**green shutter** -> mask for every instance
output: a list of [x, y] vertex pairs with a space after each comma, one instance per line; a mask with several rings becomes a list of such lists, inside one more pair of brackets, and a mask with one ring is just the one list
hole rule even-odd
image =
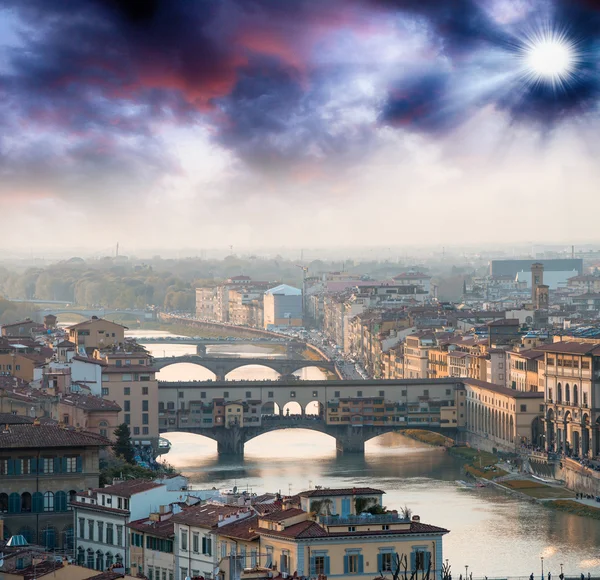
[[54, 457], [54, 473], [60, 473], [61, 471], [61, 459], [58, 457]]
[[55, 494], [55, 500], [54, 498], [55, 506], [55, 511], [67, 511], [67, 497], [65, 491], [57, 491]]
[[20, 513], [21, 509], [21, 498], [19, 494], [14, 492], [9, 495], [9, 513]]
[[34, 458], [30, 459], [30, 472], [33, 474], [39, 472], [37, 471], [38, 469], [37, 458]]
[[77, 456], [76, 461], [76, 468], [78, 473], [82, 472], [82, 458], [81, 456]]
[[21, 475], [21, 460], [19, 459], [15, 459], [14, 462], [14, 474], [17, 475]]
[[311, 556], [310, 561], [310, 576], [316, 576], [316, 558], [313, 556]]
[[62, 471], [63, 473], [67, 473], [67, 457], [63, 457], [62, 460]]
[[364, 564], [364, 556], [361, 554], [359, 554], [358, 557], [358, 572], [359, 574], [363, 574]]
[[431, 553], [429, 552], [425, 552], [424, 555], [424, 570], [427, 571], [430, 564], [431, 558]]
[[329, 576], [330, 574], [330, 560], [329, 556], [325, 556], [324, 560], [325, 568], [324, 572], [326, 576]]
[[14, 463], [13, 459], [8, 459], [8, 469], [7, 471], [8, 475], [13, 475], [14, 473]]
[[204, 535], [202, 538], [202, 554], [206, 554], [206, 538]]
[[383, 572], [383, 556], [380, 552], [377, 556], [377, 571], [381, 572], [382, 570]]
[[40, 492], [35, 492], [32, 497], [32, 511], [36, 513], [40, 513], [43, 512], [43, 494]]
[[344, 574], [348, 574], [349, 572], [349, 556], [345, 555], [347, 556], [344, 556]]
[[414, 572], [416, 568], [416, 554], [417, 553], [413, 552], [411, 554], [411, 571]]

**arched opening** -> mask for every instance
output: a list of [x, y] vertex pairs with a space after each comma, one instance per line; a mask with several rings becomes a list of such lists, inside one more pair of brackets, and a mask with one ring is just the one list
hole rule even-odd
[[578, 406], [579, 402], [579, 398], [578, 387], [577, 385], [573, 385], [573, 404], [574, 406]]
[[573, 451], [572, 433], [569, 432], [570, 428], [570, 424], [572, 416], [570, 411], [566, 411], [564, 415], [563, 426], [564, 449], [566, 454], [571, 455]]
[[32, 508], [32, 497], [30, 493], [29, 492], [25, 492], [21, 494], [21, 512], [31, 512]]
[[327, 380], [333, 373], [329, 371], [318, 366], [318, 364], [314, 364], [316, 365], [307, 366], [300, 369], [294, 371], [293, 376], [295, 376], [301, 380]]
[[562, 387], [561, 383], [558, 383], [557, 386], [557, 403], [562, 403]]
[[79, 546], [77, 550], [77, 563], [80, 567], [85, 565], [85, 552], [83, 547]]
[[79, 313], [75, 311], [69, 311], [65, 312], [52, 312], [57, 318], [57, 325], [62, 326], [70, 326], [84, 321], [89, 320], [89, 316]]
[[582, 445], [582, 452], [583, 456], [588, 456], [590, 449], [590, 423], [589, 416], [587, 413], [582, 416], [582, 439], [581, 443]]
[[104, 555], [102, 551], [98, 550], [96, 552], [96, 556], [95, 569], [101, 571], [105, 570], [104, 569]]
[[168, 455], [168, 462], [178, 467], [189, 465], [195, 465], [198, 456], [207, 455], [213, 455], [217, 453], [217, 442], [210, 438], [200, 434], [180, 432], [172, 432], [161, 434], [161, 436], [169, 441], [171, 445]]
[[[305, 461], [309, 452], [311, 461], [318, 459], [334, 459], [336, 455], [336, 440], [330, 435], [303, 427], [299, 428], [287, 427], [282, 422], [280, 427], [274, 427], [274, 431], [264, 433], [248, 441], [244, 449], [245, 457], [268, 458], [269, 464], [273, 466], [280, 461], [282, 470], [290, 473], [290, 482], [294, 481], [293, 474], [298, 470], [295, 462], [290, 463], [290, 458], [299, 461]], [[274, 447], [285, 449], [285, 456], [279, 457], [273, 456], [272, 451]], [[286, 487], [285, 492], [289, 491]]]
[[4, 513], [8, 512], [8, 508], [9, 502], [8, 494], [4, 493], [0, 493], [0, 513]]
[[265, 365], [251, 364], [247, 364], [231, 371], [224, 376], [227, 381], [260, 380], [269, 380], [276, 381], [282, 376], [278, 372]]
[[55, 497], [53, 492], [48, 491], [44, 493], [44, 511], [47, 512], [54, 511], [54, 501]]
[[569, 384], [566, 384], [565, 387], [565, 400], [566, 404], [570, 404], [570, 388]]
[[70, 490], [68, 493], [68, 499], [69, 503], [68, 508], [70, 510], [72, 510], [70, 503], [75, 501], [76, 499], [76, 497], [77, 491], [73, 490]]
[[110, 569], [114, 562], [114, 559], [112, 554], [109, 550], [109, 552], [107, 552], [105, 556], [106, 560], [106, 569]]
[[283, 417], [298, 416], [302, 416], [303, 413], [301, 405], [296, 401], [290, 401], [284, 405], [283, 410]]
[[324, 418], [324, 405], [320, 401], [314, 400], [307, 404], [304, 411], [306, 416], [309, 416], [317, 418]]
[[94, 552], [91, 548], [87, 550], [86, 567], [93, 569], [94, 567]]
[[279, 406], [276, 402], [272, 401], [268, 401], [263, 403], [261, 407], [261, 415], [263, 420], [271, 418], [279, 418], [281, 414], [281, 410]]
[[41, 537], [41, 545], [45, 547], [46, 550], [53, 550], [56, 546], [56, 536], [57, 536], [55, 528], [51, 526], [47, 526], [42, 530]]
[[510, 417], [509, 426], [509, 435], [510, 433], [509, 439], [510, 443], [514, 443], [514, 439], [515, 435], [514, 430], [514, 422], [512, 414]]
[[191, 363], [181, 362], [179, 363], [175, 363], [162, 368], [156, 375], [157, 380], [162, 381], [215, 381], [217, 377], [215, 373], [197, 364]]

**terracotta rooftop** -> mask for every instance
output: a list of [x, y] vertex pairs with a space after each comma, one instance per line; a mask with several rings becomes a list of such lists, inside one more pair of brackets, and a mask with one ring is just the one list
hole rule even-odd
[[272, 503], [257, 503], [252, 505], [253, 509], [261, 516], [275, 512], [281, 511], [283, 502], [279, 500]]
[[224, 518], [239, 512], [243, 509], [237, 506], [210, 504], [203, 504], [205, 505], [193, 506], [172, 517], [173, 522], [188, 525], [207, 527], [212, 527], [218, 524], [220, 516]]
[[538, 346], [537, 349], [544, 352], [586, 355], [593, 355], [597, 356], [600, 355], [600, 343], [594, 343], [571, 341], [561, 341], [550, 344]]
[[303, 510], [298, 508], [289, 508], [284, 510], [280, 510], [261, 516], [260, 520], [272, 521], [277, 522], [282, 521], [286, 519], [295, 517], [302, 514], [307, 513]]
[[289, 526], [282, 530], [271, 530], [263, 528], [259, 528], [258, 531], [262, 534], [287, 538], [294, 538], [298, 539], [309, 538], [325, 537], [329, 535], [327, 531], [322, 526], [315, 522], [310, 520], [308, 520]]
[[259, 535], [257, 531], [258, 520], [258, 516], [253, 516], [221, 526], [214, 531], [220, 536], [222, 536], [237, 540], [248, 541], [252, 541], [258, 539]]
[[101, 488], [96, 488], [96, 492], [128, 498], [138, 493], [141, 493], [153, 489], [162, 485], [152, 481], [137, 479], [128, 480]]
[[68, 330], [74, 329], [82, 326], [86, 326], [92, 323], [101, 322], [115, 326], [117, 326], [121, 328], [128, 329], [128, 327], [118, 324], [101, 318], [92, 318], [77, 324], [69, 326], [67, 329]]
[[161, 521], [153, 521], [146, 518], [130, 522], [127, 526], [132, 529], [150, 535], [169, 539], [174, 536], [174, 524], [172, 520], [172, 515]]
[[525, 398], [544, 399], [544, 393], [540, 392], [520, 391], [503, 386], [475, 379], [467, 378], [462, 378], [459, 380], [466, 384], [482, 388], [495, 393], [516, 398]]
[[336, 496], [359, 495], [382, 495], [386, 493], [382, 490], [366, 487], [364, 488], [348, 488], [318, 489], [305, 491], [298, 494], [301, 497], [329, 497]]
[[499, 326], [519, 326], [520, 324], [519, 320], [517, 319], [500, 319], [488, 323], [488, 326], [498, 327]]
[[122, 411], [121, 407], [115, 402], [103, 399], [103, 398], [92, 395], [73, 394], [69, 394], [64, 396], [61, 400], [62, 403], [92, 412], [99, 411]]
[[8, 432], [0, 431], [0, 449], [39, 448], [43, 449], [61, 447], [102, 447], [110, 445], [110, 441], [102, 436], [86, 431], [79, 431], [72, 429], [67, 429], [52, 425], [29, 425], [21, 424], [9, 426]]

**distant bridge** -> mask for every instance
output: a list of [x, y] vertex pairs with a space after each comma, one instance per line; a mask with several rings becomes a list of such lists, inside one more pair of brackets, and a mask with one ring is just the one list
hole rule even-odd
[[160, 370], [161, 369], [174, 364], [185, 363], [195, 364], [211, 371], [217, 376], [216, 381], [224, 381], [227, 374], [236, 369], [251, 365], [258, 365], [271, 368], [283, 376], [290, 375], [299, 370], [309, 367], [316, 367], [328, 371], [338, 377], [337, 371], [334, 362], [322, 360], [298, 359], [272, 358], [214, 357], [207, 357], [195, 355], [185, 355], [177, 357], [155, 357], [153, 366]]
[[157, 312], [153, 310], [139, 309], [118, 309], [102, 308], [80, 309], [69, 307], [57, 308], [59, 307], [50, 307], [52, 308], [40, 309], [35, 312], [36, 317], [40, 320], [46, 315], [51, 314], [58, 316], [62, 314], [73, 314], [81, 316], [88, 319], [94, 316], [101, 318], [106, 318], [107, 316], [118, 315], [124, 318], [128, 318], [138, 320], [157, 320]]
[[[182, 431], [197, 433], [217, 441], [219, 454], [242, 454], [245, 442], [264, 433], [280, 429], [301, 428], [323, 432], [335, 438], [338, 451], [346, 452], [362, 452], [366, 441], [381, 434], [409, 428], [417, 428], [441, 432], [453, 437], [457, 433], [458, 400], [463, 401], [464, 387], [461, 379], [443, 379], [328, 381], [251, 381], [173, 382], [159, 381], [159, 426], [161, 432]], [[381, 399], [379, 406], [386, 409], [384, 415], [376, 416], [373, 408], [361, 406], [352, 423], [325, 421], [328, 405], [338, 406], [339, 399]], [[243, 425], [218, 425], [213, 402], [216, 398], [226, 401], [244, 401], [249, 410], [244, 414]], [[285, 407], [297, 402], [301, 413], [288, 417], [283, 415]], [[315, 402], [319, 409], [319, 416], [309, 416]], [[256, 359], [244, 359], [244, 364], [253, 364]], [[277, 405], [280, 416], [272, 417]], [[319, 364], [319, 361], [301, 361], [310, 364]], [[442, 422], [443, 409], [449, 407], [446, 414]], [[293, 361], [280, 360], [276, 362], [288, 363]], [[452, 410], [455, 418], [452, 424]]]
[[137, 336], [136, 339], [138, 343], [185, 344], [200, 346], [223, 345], [248, 344], [285, 345], [290, 345], [300, 347], [304, 347], [305, 343], [296, 339], [252, 337], [246, 338], [232, 337], [220, 338], [206, 338], [180, 337], [169, 336], [163, 337], [141, 337]]

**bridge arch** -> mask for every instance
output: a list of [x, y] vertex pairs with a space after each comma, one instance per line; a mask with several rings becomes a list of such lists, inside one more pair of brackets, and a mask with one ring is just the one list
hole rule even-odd
[[305, 405], [304, 410], [304, 415], [324, 417], [325, 415], [325, 408], [323, 403], [317, 400], [314, 400]]
[[183, 380], [199, 380], [205, 381], [208, 380], [214, 381], [218, 378], [214, 371], [207, 367], [197, 363], [179, 361], [175, 361], [170, 364], [162, 365], [157, 376], [157, 380], [168, 381], [173, 381], [182, 380], [182, 375], [185, 371], [186, 375]]
[[293, 416], [291, 415], [299, 416], [303, 416], [303, 409], [301, 404], [297, 401], [292, 401], [287, 402], [283, 407], [282, 412], [283, 416]]
[[257, 364], [253, 364], [251, 358], [248, 358], [246, 363], [242, 364], [231, 370], [224, 375], [225, 380], [245, 380], [245, 373], [250, 371], [254, 373], [268, 371], [265, 373], [266, 377], [261, 377], [261, 380], [277, 380], [283, 375], [268, 365], [263, 363]]

